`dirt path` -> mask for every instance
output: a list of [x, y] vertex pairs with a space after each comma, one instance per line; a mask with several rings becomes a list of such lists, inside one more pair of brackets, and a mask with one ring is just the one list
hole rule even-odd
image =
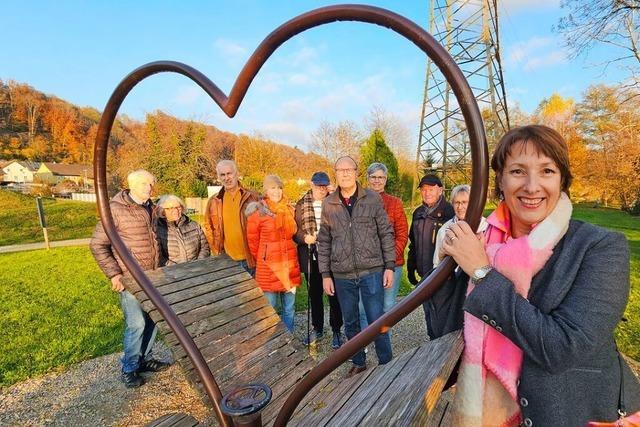
[[[19, 383], [0, 392], [0, 426], [60, 426], [103, 425], [136, 426], [143, 425], [167, 413], [176, 412], [188, 413], [207, 425], [216, 425], [210, 409], [202, 403], [199, 393], [192, 388], [179, 367], [174, 365], [164, 372], [146, 375], [147, 383], [139, 389], [126, 389], [119, 380], [119, 354], [112, 354], [80, 363], [63, 372], [49, 374]], [[392, 336], [394, 354], [397, 355], [424, 342], [426, 335], [422, 310], [420, 308], [397, 325]], [[331, 332], [327, 327], [324, 339], [311, 350], [314, 357], [323, 358], [331, 351]], [[302, 313], [296, 316], [295, 334], [301, 339], [306, 335], [306, 315]], [[163, 345], [156, 345], [153, 352], [161, 358], [170, 358], [168, 351]], [[375, 358], [373, 348], [368, 352], [368, 360]], [[336, 371], [339, 376], [349, 368], [345, 366]]]
[[[138, 426], [143, 425], [167, 413], [182, 412], [190, 414], [206, 425], [216, 425], [213, 415], [208, 407], [203, 404], [200, 395], [190, 385], [179, 367], [175, 364], [166, 371], [147, 376], [148, 383], [138, 389], [126, 389], [119, 380], [119, 354], [112, 354], [80, 363], [61, 373], [51, 373], [41, 377], [24, 381], [0, 392], [0, 426], [64, 426], [97, 425]], [[426, 335], [422, 309], [419, 308], [393, 328], [392, 340], [394, 355], [398, 355], [423, 343]], [[319, 344], [312, 348], [312, 355], [320, 359], [331, 352], [331, 336], [330, 331]], [[301, 339], [306, 332], [306, 315], [302, 313], [296, 316], [295, 334]], [[153, 352], [164, 359], [171, 357], [163, 345], [157, 345]], [[636, 375], [640, 374], [640, 363], [630, 361]], [[375, 353], [371, 345], [367, 356], [371, 364]], [[334, 374], [342, 376], [349, 366], [342, 366]]]

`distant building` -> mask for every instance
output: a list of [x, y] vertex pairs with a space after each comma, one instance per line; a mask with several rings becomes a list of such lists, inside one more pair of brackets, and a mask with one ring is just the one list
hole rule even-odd
[[93, 187], [93, 168], [91, 165], [71, 164], [44, 162], [40, 166], [35, 175], [40, 181], [52, 184], [56, 184], [66, 180], [72, 181], [79, 185], [85, 184]]
[[15, 160], [11, 161], [2, 168], [3, 176], [2, 180], [5, 182], [24, 183], [32, 183], [35, 175], [41, 165], [41, 163], [29, 161], [19, 161]]

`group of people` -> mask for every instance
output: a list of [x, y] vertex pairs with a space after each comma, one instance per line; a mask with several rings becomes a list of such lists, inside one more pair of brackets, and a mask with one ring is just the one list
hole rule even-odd
[[[223, 189], [208, 201], [203, 230], [183, 215], [184, 205], [172, 195], [159, 199], [156, 220], [150, 196], [155, 179], [145, 171], [137, 171], [128, 176], [129, 189], [120, 192], [111, 200], [111, 210], [119, 233], [144, 270], [206, 256], [225, 253], [253, 275], [272, 305], [280, 305], [283, 322], [292, 330], [294, 296], [303, 272], [308, 282], [314, 331], [306, 343], [322, 338], [324, 322], [323, 293], [328, 294], [334, 347], [340, 347], [342, 323], [348, 340], [394, 305], [401, 276], [405, 246], [409, 242], [407, 271], [410, 282], [417, 285], [446, 256], [451, 256], [458, 266], [445, 284], [424, 306], [429, 334], [433, 338], [463, 327], [464, 348], [452, 410], [456, 425], [583, 425], [592, 421], [614, 421], [625, 414], [640, 410], [640, 384], [618, 352], [613, 333], [627, 304], [629, 289], [629, 249], [623, 235], [573, 219], [569, 191], [572, 182], [567, 145], [557, 131], [537, 124], [512, 129], [498, 142], [490, 164], [495, 173], [495, 196], [500, 201], [494, 212], [473, 231], [465, 220], [470, 192], [468, 185], [453, 188], [450, 203], [445, 200], [442, 182], [432, 174], [420, 179], [421, 205], [412, 214], [410, 227], [399, 199], [386, 193], [387, 167], [377, 162], [367, 168], [367, 189], [358, 182], [357, 163], [348, 156], [335, 161], [336, 189], [332, 192], [326, 172], [313, 173], [310, 190], [292, 207], [283, 194], [283, 182], [275, 175], [265, 177], [263, 197], [239, 185], [237, 166], [227, 159], [216, 166]], [[142, 384], [139, 372], [164, 369], [166, 365], [148, 356], [156, 327], [120, 283], [124, 269], [99, 224], [91, 243], [92, 253], [120, 296], [126, 323], [123, 380], [129, 387]], [[389, 333], [378, 335], [374, 345], [379, 364], [388, 363], [393, 357]], [[366, 353], [360, 350], [353, 358], [349, 376], [366, 369]]]

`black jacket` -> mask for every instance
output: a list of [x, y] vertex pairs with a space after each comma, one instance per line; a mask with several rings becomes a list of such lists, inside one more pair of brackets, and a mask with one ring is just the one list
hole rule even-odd
[[410, 280], [416, 272], [422, 277], [433, 269], [433, 257], [435, 248], [436, 236], [441, 226], [454, 217], [454, 209], [442, 196], [435, 210], [429, 214], [427, 212], [427, 206], [423, 204], [414, 211], [412, 217], [412, 221], [409, 234], [409, 250], [407, 262], [407, 268]]

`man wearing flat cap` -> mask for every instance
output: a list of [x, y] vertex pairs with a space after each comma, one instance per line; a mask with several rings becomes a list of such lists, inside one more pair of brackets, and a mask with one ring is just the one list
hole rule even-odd
[[[445, 200], [443, 193], [443, 186], [441, 181], [436, 175], [426, 175], [420, 180], [419, 187], [423, 203], [413, 212], [409, 235], [409, 250], [407, 262], [408, 279], [413, 285], [417, 285], [422, 278], [433, 269], [433, 258], [436, 241], [436, 235], [443, 224], [453, 218], [455, 214], [452, 205]], [[427, 323], [428, 334], [432, 336], [428, 320]], [[423, 305], [425, 315], [428, 319], [427, 307]]]
[[[324, 335], [324, 313], [322, 276], [319, 271], [316, 241], [317, 234], [320, 228], [322, 206], [324, 199], [328, 196], [330, 183], [329, 177], [325, 172], [319, 171], [313, 174], [311, 178], [311, 188], [297, 203], [295, 209], [295, 217], [298, 228], [297, 232], [294, 236], [294, 240], [298, 245], [298, 259], [301, 270], [305, 274], [308, 285], [313, 331], [303, 342], [306, 345], [310, 345], [322, 339]], [[330, 307], [329, 320], [332, 331], [332, 348], [337, 349], [343, 344], [343, 337], [341, 330], [343, 321], [340, 307], [337, 296], [333, 295], [328, 297]]]

